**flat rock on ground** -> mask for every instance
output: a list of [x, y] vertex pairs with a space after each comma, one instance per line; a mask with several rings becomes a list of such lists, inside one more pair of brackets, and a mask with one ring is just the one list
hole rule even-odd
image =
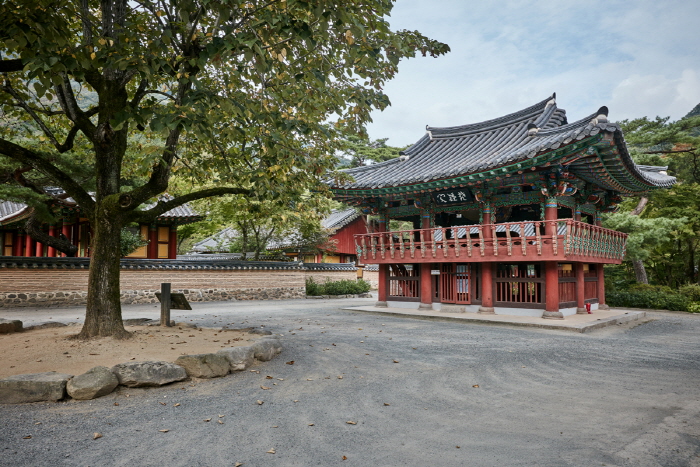
[[0, 403], [11, 404], [44, 401], [57, 401], [65, 398], [67, 381], [72, 377], [72, 375], [53, 372], [43, 372], [45, 373], [24, 374], [11, 376], [0, 381]]
[[116, 375], [120, 384], [129, 387], [146, 387], [161, 386], [170, 383], [183, 380], [187, 378], [187, 373], [183, 367], [173, 363], [152, 361], [148, 362], [130, 362], [118, 364], [113, 367], [111, 371]]
[[174, 363], [184, 368], [188, 376], [200, 378], [214, 378], [224, 376], [228, 374], [230, 370], [230, 365], [228, 360], [222, 355], [211, 353], [207, 354], [187, 355], [178, 358]]
[[227, 359], [230, 366], [230, 371], [232, 372], [245, 370], [254, 363], [254, 351], [252, 346], [246, 346], [244, 347], [234, 347], [220, 350], [216, 353], [223, 356]]
[[89, 400], [109, 394], [118, 386], [119, 382], [117, 377], [109, 368], [102, 366], [98, 366], [89, 370], [85, 373], [74, 377], [68, 381], [66, 388], [69, 396], [78, 400]]
[[268, 361], [273, 359], [276, 355], [280, 354], [282, 350], [282, 346], [278, 338], [267, 338], [256, 343], [252, 346], [254, 354], [255, 359], [262, 361]]

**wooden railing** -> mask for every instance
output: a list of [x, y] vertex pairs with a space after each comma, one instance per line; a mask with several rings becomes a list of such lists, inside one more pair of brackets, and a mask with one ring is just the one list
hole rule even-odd
[[569, 219], [561, 219], [553, 221], [530, 221], [447, 227], [362, 234], [354, 235], [358, 257], [365, 263], [394, 263], [495, 261], [550, 260], [586, 260], [590, 262], [621, 262], [625, 253], [627, 234]]

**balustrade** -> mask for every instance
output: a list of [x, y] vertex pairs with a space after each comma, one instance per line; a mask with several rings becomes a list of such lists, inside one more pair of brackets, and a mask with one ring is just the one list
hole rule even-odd
[[[570, 219], [512, 222], [505, 223], [444, 227], [354, 235], [358, 258], [365, 262], [396, 262], [400, 259], [416, 262], [519, 260], [565, 260], [574, 258], [594, 262], [619, 262], [624, 258], [627, 234]], [[556, 235], [546, 235], [547, 231], [556, 233]], [[491, 232], [491, 238], [487, 238], [486, 232]]]

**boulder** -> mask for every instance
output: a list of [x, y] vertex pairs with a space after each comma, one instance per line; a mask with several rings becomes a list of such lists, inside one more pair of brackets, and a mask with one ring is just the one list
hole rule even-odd
[[188, 376], [200, 378], [212, 378], [224, 376], [228, 374], [230, 370], [230, 365], [228, 360], [222, 355], [210, 353], [208, 354], [185, 355], [178, 358], [174, 363], [184, 368]]
[[69, 396], [78, 400], [85, 400], [94, 399], [111, 393], [118, 385], [119, 381], [115, 375], [109, 368], [102, 366], [98, 366], [89, 370], [85, 373], [74, 377], [68, 381], [66, 388]]
[[254, 328], [247, 332], [250, 334], [263, 335], [272, 335], [272, 333], [271, 331], [258, 328]]
[[21, 320], [16, 320], [0, 319], [0, 334], [8, 333], [21, 332], [23, 331], [23, 324]]
[[0, 380], [0, 403], [11, 404], [44, 401], [57, 401], [65, 397], [67, 381], [72, 377], [72, 375], [53, 372], [44, 372], [46, 373], [23, 374], [13, 376]]
[[229, 364], [231, 372], [238, 371], [243, 371], [252, 365], [254, 361], [254, 352], [252, 347], [248, 346], [242, 346], [238, 347], [235, 347], [223, 349], [216, 353], [225, 357]]
[[267, 338], [252, 345], [254, 356], [257, 360], [262, 361], [269, 361], [277, 355], [282, 352], [282, 346], [280, 340], [277, 338]]
[[173, 363], [156, 361], [149, 361], [145, 362], [128, 362], [115, 365], [111, 370], [118, 379], [119, 384], [129, 387], [147, 387], [160, 386], [170, 383], [183, 380], [187, 378], [187, 374], [184, 368]]

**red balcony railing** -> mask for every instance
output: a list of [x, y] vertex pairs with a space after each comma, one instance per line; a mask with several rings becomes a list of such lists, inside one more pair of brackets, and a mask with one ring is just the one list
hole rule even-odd
[[365, 263], [457, 262], [565, 260], [604, 263], [621, 263], [625, 253], [627, 234], [569, 219], [561, 219], [553, 221], [531, 221], [433, 228], [403, 231], [382, 232], [354, 235], [358, 257]]

